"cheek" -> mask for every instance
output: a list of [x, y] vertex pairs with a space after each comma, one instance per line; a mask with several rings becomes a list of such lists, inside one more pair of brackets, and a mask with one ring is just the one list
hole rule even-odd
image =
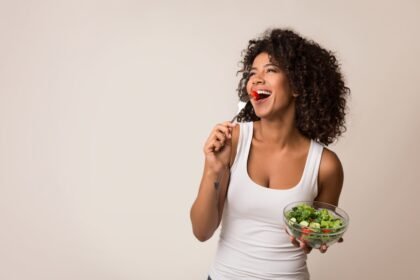
[[288, 94], [289, 93], [289, 89], [287, 81], [284, 79], [278, 79], [275, 84], [275, 86], [278, 90], [284, 94]]

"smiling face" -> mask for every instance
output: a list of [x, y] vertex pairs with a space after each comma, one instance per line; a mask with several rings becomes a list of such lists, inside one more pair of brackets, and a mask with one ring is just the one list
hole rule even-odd
[[[261, 118], [272, 118], [289, 111], [294, 110], [294, 98], [292, 94], [285, 74], [278, 65], [270, 61], [270, 56], [264, 52], [256, 56], [253, 62], [246, 88], [256, 115]], [[294, 114], [294, 111], [290, 113]]]

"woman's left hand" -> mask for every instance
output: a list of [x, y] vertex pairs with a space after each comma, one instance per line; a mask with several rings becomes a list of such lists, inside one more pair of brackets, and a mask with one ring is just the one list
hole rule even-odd
[[[289, 235], [291, 243], [296, 247], [299, 247], [303, 249], [306, 254], [309, 254], [312, 250], [313, 248], [311, 247], [305, 242], [297, 239], [293, 236], [292, 236], [285, 230], [288, 235]], [[323, 244], [319, 249], [321, 253], [325, 253], [327, 251], [328, 247], [327, 245]], [[342, 243], [344, 241], [342, 237], [336, 242]]]

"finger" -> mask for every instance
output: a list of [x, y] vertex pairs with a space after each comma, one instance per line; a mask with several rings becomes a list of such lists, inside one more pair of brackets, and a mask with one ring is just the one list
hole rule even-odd
[[223, 123], [225, 124], [220, 124], [216, 126], [216, 131], [221, 131], [225, 133], [227, 135], [231, 135], [231, 133], [233, 129], [233, 127], [231, 125], [227, 124]]
[[215, 139], [212, 143], [213, 149], [215, 151], [219, 151], [223, 146], [223, 145], [220, 141], [216, 140]]
[[228, 131], [234, 127], [230, 127], [232, 126], [226, 123], [221, 123], [223, 124], [218, 124], [216, 127], [216, 129], [221, 130], [225, 132], [230, 132]]
[[216, 127], [212, 133], [211, 139], [212, 138], [218, 138], [215, 136], [222, 135], [224, 136], [222, 137], [229, 137], [231, 135], [231, 131], [230, 133], [229, 128], [223, 127]]
[[228, 126], [232, 128], [236, 126], [238, 124], [233, 122], [227, 121], [223, 123], [223, 124]]
[[217, 131], [221, 131], [225, 133], [227, 135], [231, 134], [231, 133], [233, 129], [237, 124], [236, 123], [232, 123], [228, 121], [226, 122], [217, 124], [213, 129], [212, 132], [212, 134]]
[[290, 235], [287, 229], [287, 228], [284, 229], [285, 231], [289, 236], [289, 238], [292, 244], [296, 247], [300, 247], [300, 244], [294, 236]]
[[218, 130], [217, 127], [212, 131], [212, 132], [207, 140], [205, 146], [208, 147], [204, 149], [206, 150], [213, 151], [215, 148], [221, 146], [218, 144], [215, 145], [215, 143], [220, 141], [223, 144], [226, 139], [226, 136], [223, 131]]
[[313, 247], [308, 246], [305, 242], [301, 241], [300, 248], [302, 248], [306, 254], [309, 254], [311, 252], [312, 248]]
[[216, 149], [217, 145], [218, 147], [217, 141], [212, 139], [208, 139], [208, 140], [205, 145], [203, 150], [205, 154], [209, 153], [213, 153]]
[[231, 145], [231, 141], [230, 143], [229, 139], [226, 139], [226, 136], [222, 134], [219, 134], [214, 136], [213, 142], [215, 146], [216, 148], [217, 146], [217, 151], [222, 149], [222, 148], [226, 146]]
[[300, 247], [300, 245], [298, 241], [292, 236], [290, 236], [290, 240], [292, 244], [296, 247]]
[[214, 136], [214, 139], [222, 143], [222, 145], [225, 141], [227, 137], [224, 133], [220, 132], [215, 132], [213, 138]]
[[319, 250], [320, 250], [321, 253], [325, 253], [327, 251], [328, 247], [326, 244], [322, 244]]

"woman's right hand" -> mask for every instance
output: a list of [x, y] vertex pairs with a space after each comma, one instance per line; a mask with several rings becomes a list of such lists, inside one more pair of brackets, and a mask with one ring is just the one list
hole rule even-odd
[[227, 121], [216, 125], [211, 132], [204, 146], [203, 151], [204, 151], [206, 164], [208, 168], [217, 173], [222, 171], [229, 167], [230, 159], [232, 144], [232, 134], [233, 128], [238, 124]]

